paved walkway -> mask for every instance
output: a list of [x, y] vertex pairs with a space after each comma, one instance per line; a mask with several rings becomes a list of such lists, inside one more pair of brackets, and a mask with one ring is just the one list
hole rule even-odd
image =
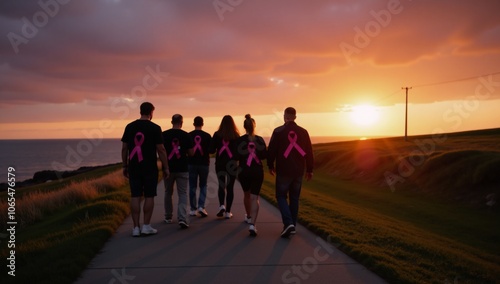
[[[218, 209], [216, 176], [213, 168], [211, 168], [206, 208], [209, 216], [205, 218], [191, 216], [189, 229], [181, 230], [177, 223], [171, 224], [163, 224], [163, 207], [164, 185], [160, 181], [151, 225], [159, 231], [157, 235], [135, 238], [131, 236], [132, 222], [130, 215], [105, 245], [101, 252], [95, 257], [76, 283], [259, 283], [386, 283], [382, 279], [302, 226], [297, 225], [297, 234], [287, 239], [280, 238], [282, 226], [279, 210], [265, 200], [261, 199], [259, 216], [257, 221], [258, 237], [249, 237], [248, 226], [244, 221], [243, 193], [239, 182], [235, 183], [235, 198], [232, 211], [234, 215], [232, 219], [218, 219], [215, 215]], [[174, 192], [174, 221], [176, 217], [176, 192]]]

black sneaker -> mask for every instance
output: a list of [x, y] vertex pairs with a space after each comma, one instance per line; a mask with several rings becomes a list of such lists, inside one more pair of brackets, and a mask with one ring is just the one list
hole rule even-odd
[[283, 238], [288, 238], [293, 230], [295, 229], [295, 226], [292, 224], [289, 225], [282, 231], [281, 236]]
[[182, 229], [186, 229], [189, 228], [189, 225], [184, 221], [179, 221], [179, 225]]

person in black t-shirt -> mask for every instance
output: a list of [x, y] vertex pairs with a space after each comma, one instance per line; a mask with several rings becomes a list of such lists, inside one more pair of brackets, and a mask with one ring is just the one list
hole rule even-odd
[[[195, 129], [189, 133], [194, 144], [193, 151], [193, 156], [188, 158], [189, 182], [190, 212], [190, 216], [196, 216], [197, 211], [202, 217], [206, 217], [208, 214], [205, 208], [205, 203], [207, 191], [207, 183], [209, 171], [209, 161], [210, 163], [209, 149], [212, 138], [210, 134], [202, 130], [204, 123], [202, 117], [198, 116], [194, 118], [194, 124]], [[198, 203], [196, 197], [196, 191], [199, 178], [199, 183], [200, 191]]]
[[172, 197], [173, 193], [174, 183], [177, 185], [178, 199], [178, 222], [181, 228], [185, 229], [189, 227], [189, 223], [187, 214], [188, 196], [188, 154], [190, 157], [193, 153], [193, 142], [188, 133], [182, 130], [183, 118], [179, 113], [172, 116], [172, 128], [163, 132], [163, 137], [165, 148], [169, 154], [167, 155], [170, 172], [170, 176], [165, 182], [165, 195], [164, 199], [165, 215], [165, 222], [169, 224], [172, 223], [173, 209]]
[[[146, 102], [140, 105], [141, 118], [128, 124], [125, 129], [121, 139], [122, 143], [122, 149], [121, 153], [123, 165], [123, 173], [125, 177], [129, 179], [131, 194], [131, 211], [133, 222], [133, 230], [132, 235], [137, 238], [141, 234], [156, 234], [157, 230], [151, 227], [150, 223], [154, 206], [154, 199], [156, 193], [158, 178], [157, 153], [162, 163], [162, 170], [164, 179], [169, 176], [168, 164], [165, 149], [163, 143], [161, 127], [151, 121], [153, 115], [154, 107], [150, 102]], [[143, 209], [144, 213], [144, 223], [141, 231], [139, 228], [139, 223], [141, 207], [141, 197], [144, 195], [145, 200]]]
[[229, 115], [225, 115], [222, 120], [218, 130], [214, 133], [210, 149], [210, 153], [216, 153], [216, 157], [215, 166], [218, 179], [218, 195], [220, 207], [216, 217], [224, 217], [229, 220], [232, 216], [231, 209], [234, 197], [234, 184], [236, 180], [237, 172], [237, 142], [240, 136], [237, 128], [232, 117]]
[[238, 142], [239, 170], [238, 178], [244, 192], [244, 204], [246, 213], [244, 221], [249, 224], [249, 231], [252, 236], [257, 236], [257, 230], [255, 225], [257, 220], [260, 205], [259, 200], [259, 196], [264, 177], [263, 165], [262, 160], [266, 159], [267, 153], [265, 141], [261, 136], [255, 135], [255, 128], [256, 124], [254, 119], [248, 114], [245, 116], [244, 127], [247, 133], [240, 137]]
[[[293, 107], [287, 107], [284, 112], [284, 125], [276, 128], [273, 132], [268, 149], [268, 157], [267, 162], [271, 176], [276, 174], [276, 198], [282, 217], [284, 228], [280, 236], [285, 238], [294, 233], [297, 220], [299, 205], [299, 200], [304, 172], [306, 180], [310, 180], [313, 175], [313, 166], [314, 160], [311, 142], [308, 132], [303, 128], [299, 126], [295, 123], [296, 111]], [[276, 168], [274, 164], [276, 161]]]

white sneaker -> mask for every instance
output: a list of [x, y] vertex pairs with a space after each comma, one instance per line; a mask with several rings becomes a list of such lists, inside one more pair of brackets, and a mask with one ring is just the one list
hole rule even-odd
[[135, 227], [132, 232], [132, 236], [135, 237], [139, 237], [141, 234], [140, 229], [139, 227]]
[[190, 210], [190, 211], [189, 215], [192, 216], [196, 216], [196, 210]]
[[217, 213], [217, 217], [223, 217], [224, 215], [225, 210], [226, 210], [224, 205], [221, 205], [219, 208], [219, 212]]
[[150, 224], [146, 225], [143, 225], [141, 232], [142, 234], [149, 235], [156, 234], [157, 232], [157, 230], [156, 229], [152, 228]]
[[251, 224], [252, 222], [251, 216], [250, 218], [247, 218], [247, 214], [245, 214], [244, 222], [248, 224]]
[[172, 224], [173, 222], [173, 221], [170, 217], [170, 219], [165, 218], [164, 221], [166, 224]]
[[249, 227], [249, 231], [251, 236], [257, 236], [257, 230], [255, 226], [254, 225], [250, 225]]
[[207, 217], [208, 215], [207, 211], [205, 209], [201, 207], [198, 209], [198, 213], [203, 217]]
[[231, 212], [226, 212], [225, 217], [227, 219], [228, 219], [232, 218], [233, 214]]

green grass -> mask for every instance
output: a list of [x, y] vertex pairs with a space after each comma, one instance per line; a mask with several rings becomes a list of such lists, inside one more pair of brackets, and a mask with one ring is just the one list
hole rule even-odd
[[[314, 145], [317, 170], [312, 181], [303, 183], [299, 215], [300, 222], [337, 246], [343, 251], [391, 283], [497, 283], [500, 278], [500, 214], [497, 206], [484, 206], [484, 195], [490, 193], [499, 194], [500, 184], [498, 170], [500, 130], [482, 132], [453, 134], [445, 140], [435, 144], [432, 151], [423, 154], [423, 163], [415, 167], [415, 171], [393, 191], [385, 184], [384, 172], [398, 167], [398, 157], [409, 157], [419, 149], [414, 139], [429, 139], [430, 136], [413, 137], [408, 143], [399, 138], [344, 142]], [[261, 195], [275, 204], [273, 177], [266, 176]]]
[[[22, 204], [23, 200], [38, 199], [49, 194], [55, 194], [73, 196], [75, 191], [87, 191], [90, 185], [97, 188], [98, 194], [84, 200], [68, 198], [69, 202], [65, 202], [56, 209], [50, 207], [47, 212], [43, 212], [43, 219], [16, 229], [16, 278], [7, 275], [7, 267], [2, 265], [0, 279], [1, 283], [46, 283], [73, 283], [118, 227], [129, 213], [129, 191], [126, 183], [116, 167], [111, 167], [90, 172], [52, 184], [46, 184], [23, 189], [24, 194], [16, 195], [16, 204]], [[0, 257], [6, 260], [8, 251], [3, 245]], [[94, 184], [105, 184], [105, 187]]]

